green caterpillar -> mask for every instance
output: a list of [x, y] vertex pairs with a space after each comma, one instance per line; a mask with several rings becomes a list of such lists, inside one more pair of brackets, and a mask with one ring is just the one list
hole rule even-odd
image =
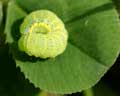
[[26, 53], [30, 56], [33, 56], [43, 58], [53, 58], [63, 53], [66, 48], [67, 44], [68, 37], [68, 33], [66, 29], [65, 28], [64, 24], [53, 12], [46, 10], [39, 10], [31, 13], [26, 17], [20, 27], [21, 36], [18, 42], [18, 46], [20, 50], [25, 52]]

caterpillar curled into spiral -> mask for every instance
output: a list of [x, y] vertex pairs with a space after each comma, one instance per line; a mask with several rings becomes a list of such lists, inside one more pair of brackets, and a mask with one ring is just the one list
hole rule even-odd
[[20, 27], [21, 36], [18, 42], [18, 46], [20, 50], [25, 52], [26, 53], [30, 56], [33, 56], [43, 58], [53, 58], [60, 54], [62, 54], [66, 48], [67, 44], [68, 36], [67, 30], [65, 28], [64, 24], [53, 12], [46, 10], [39, 10], [31, 13], [26, 17]]

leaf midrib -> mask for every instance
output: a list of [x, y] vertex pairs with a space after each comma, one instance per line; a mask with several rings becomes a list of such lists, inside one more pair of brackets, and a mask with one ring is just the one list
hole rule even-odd
[[81, 48], [77, 46], [69, 40], [68, 43], [69, 43], [75, 47], [82, 52], [84, 53], [82, 54], [84, 54], [90, 58], [101, 64], [103, 67], [108, 68], [110, 67], [106, 65], [106, 64], [92, 56], [86, 52]]

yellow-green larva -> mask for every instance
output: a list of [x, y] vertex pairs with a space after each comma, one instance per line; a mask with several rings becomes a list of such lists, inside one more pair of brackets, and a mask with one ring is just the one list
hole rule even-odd
[[63, 22], [52, 12], [47, 10], [39, 10], [31, 13], [26, 17], [20, 27], [21, 36], [18, 42], [18, 46], [20, 50], [26, 52], [29, 56], [33, 56], [43, 58], [51, 58], [55, 57], [60, 54], [63, 53], [66, 48], [67, 44], [68, 36], [68, 34]]

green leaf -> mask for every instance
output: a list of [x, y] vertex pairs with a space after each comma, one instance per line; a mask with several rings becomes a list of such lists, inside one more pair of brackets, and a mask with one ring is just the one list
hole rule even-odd
[[[103, 74], [108, 68], [102, 65], [98, 62], [85, 54], [81, 51], [79, 50], [75, 47], [70, 44], [68, 44], [68, 47], [66, 51], [63, 55], [56, 57], [58, 58], [50, 59], [45, 61], [41, 60], [36, 60], [31, 62], [26, 59], [19, 58], [21, 57], [25, 58], [22, 56], [18, 56], [19, 52], [15, 52], [13, 53], [15, 57], [14, 57], [16, 60], [17, 66], [21, 68], [21, 71], [25, 73], [26, 78], [29, 78], [30, 82], [34, 83], [35, 85], [36, 86], [47, 91], [55, 93], [69, 93], [73, 92], [80, 91], [89, 87], [95, 83], [101, 78]], [[13, 49], [14, 50], [18, 48]], [[31, 71], [32, 70], [34, 71]], [[91, 74], [93, 75], [90, 75]]]
[[73, 18], [74, 18], [83, 14], [88, 11], [104, 4], [108, 2], [110, 0], [93, 0], [95, 1], [87, 0], [80, 0], [82, 1], [78, 0], [56, 0], [58, 1], [52, 0], [24, 0], [24, 2], [20, 0], [15, 0], [17, 3], [19, 5], [28, 12], [30, 12], [36, 10], [42, 9], [46, 9], [50, 10], [54, 12], [63, 19], [64, 22], [66, 22], [72, 19]]
[[[45, 0], [40, 2], [39, 4], [40, 0], [35, 0], [34, 2], [31, 0], [25, 0], [23, 1], [17, 0], [17, 4], [21, 6], [22, 8], [27, 10], [29, 12], [33, 10], [39, 9], [43, 9], [43, 8], [52, 10], [53, 11], [63, 19], [69, 32], [69, 42], [66, 51], [61, 55], [53, 59], [42, 60], [38, 58], [32, 57], [30, 57], [24, 53], [21, 53], [18, 49], [16, 43], [17, 45], [17, 41], [19, 38], [19, 36], [15, 36], [20, 34], [19, 33], [19, 27], [22, 20], [18, 20], [21, 19], [25, 16], [25, 12], [21, 9], [14, 3], [10, 3], [8, 6], [7, 24], [5, 29], [6, 29], [7, 40], [10, 44], [9, 40], [13, 42], [10, 45], [12, 54], [13, 54], [17, 66], [20, 67], [21, 71], [24, 73], [26, 78], [30, 80], [35, 86], [40, 88], [46, 91], [56, 93], [71, 93], [84, 90], [96, 84], [110, 67], [112, 66], [119, 53], [120, 47], [120, 37], [119, 39], [120, 32], [119, 30], [120, 26], [118, 17], [117, 13], [113, 7], [111, 2], [108, 1], [110, 0], [93, 0], [95, 1], [87, 0], [76, 0], [76, 2], [72, 0], [66, 0], [62, 1], [58, 0], [53, 2], [53, 0], [49, 0], [48, 3]], [[69, 7], [64, 4], [66, 4], [70, 5]], [[67, 7], [66, 10], [62, 9], [63, 8], [64, 8]], [[17, 34], [15, 35], [13, 33]]]
[[69, 38], [71, 43], [76, 46], [85, 53], [89, 55], [91, 57], [95, 59], [99, 62], [106, 66], [110, 66], [114, 63], [116, 58], [117, 58], [120, 51], [120, 23], [118, 15], [116, 11], [113, 7], [111, 3], [106, 3], [108, 4], [105, 4], [87, 12], [78, 18], [77, 18], [73, 20], [68, 24], [67, 23], [67, 28], [69, 32]]
[[[14, 35], [15, 35], [16, 38], [19, 37], [19, 33], [18, 35], [19, 31], [18, 32], [19, 28], [18, 26], [17, 28], [11, 25], [16, 24], [16, 20], [21, 20], [25, 15], [26, 17], [26, 13], [23, 11], [21, 11], [21, 8], [14, 4], [12, 3], [14, 2], [9, 2], [8, 6], [11, 6], [9, 7], [8, 7], [7, 14], [7, 18], [5, 30], [6, 38], [6, 42], [9, 43], [7, 42], [12, 43], [15, 41], [13, 40], [17, 40], [11, 36]], [[11, 30], [12, 27], [14, 27], [14, 30]], [[17, 21], [18, 24], [16, 26], [20, 23], [18, 22]]]

